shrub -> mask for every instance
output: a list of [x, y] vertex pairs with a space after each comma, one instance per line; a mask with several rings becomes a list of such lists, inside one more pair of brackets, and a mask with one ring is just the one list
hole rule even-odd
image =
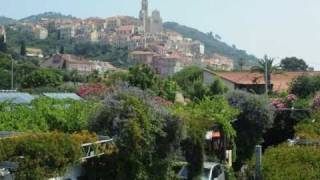
[[320, 138], [320, 111], [314, 111], [311, 116], [311, 118], [306, 119], [298, 124], [297, 126], [296, 124], [295, 130], [296, 136], [297, 136], [304, 139], [319, 140]]
[[285, 145], [281, 145], [276, 147], [267, 149], [263, 156], [262, 163], [263, 161], [263, 173], [264, 179], [269, 180], [277, 180], [288, 179], [292, 180], [309, 179], [320, 179], [320, 173], [319, 169], [320, 165], [320, 149], [316, 147], [308, 146], [297, 146], [289, 147]]
[[[111, 179], [168, 179], [171, 172], [172, 155], [177, 148], [180, 142], [180, 133], [181, 125], [179, 121], [168, 112], [165, 108], [158, 104], [145, 92], [136, 88], [128, 87], [120, 87], [107, 95], [102, 108], [95, 118], [90, 122], [90, 129], [96, 132], [103, 133], [114, 137], [118, 152], [112, 157], [103, 157], [91, 163], [95, 164], [97, 163], [104, 167], [108, 167], [112, 163], [115, 169], [114, 176], [108, 178]], [[98, 178], [106, 178], [109, 173], [96, 172], [102, 176]], [[89, 163], [89, 170], [93, 170], [87, 174], [95, 174], [95, 171]], [[106, 162], [105, 160], [112, 160], [112, 162]]]
[[90, 140], [96, 139], [93, 135], [85, 134], [76, 136], [59, 133], [53, 132], [55, 133], [33, 134], [23, 134], [15, 137], [0, 139], [0, 161], [7, 161], [18, 162], [19, 166], [14, 176], [18, 179], [30, 179], [39, 180], [47, 178], [51, 178], [63, 175], [69, 167], [80, 161], [81, 155], [80, 142], [92, 142]]

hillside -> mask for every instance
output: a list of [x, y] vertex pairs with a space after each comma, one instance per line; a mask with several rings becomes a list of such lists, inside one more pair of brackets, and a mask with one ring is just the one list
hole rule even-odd
[[14, 19], [3, 16], [0, 16], [0, 25], [4, 25], [11, 24], [16, 22], [16, 20], [14, 20]]
[[32, 15], [22, 19], [19, 21], [26, 22], [36, 22], [42, 19], [42, 18], [53, 19], [78, 19], [70, 15], [64, 15], [60, 13], [52, 12], [46, 12], [44, 13], [39, 14], [35, 15]]
[[251, 65], [256, 63], [257, 62], [257, 58], [255, 56], [247, 54], [246, 50], [241, 50], [231, 46], [220, 40], [219, 41], [219, 37], [215, 37], [211, 34], [207, 34], [199, 31], [199, 30], [189, 27], [173, 22], [167, 22], [163, 25], [166, 30], [170, 30], [175, 31], [181, 34], [185, 37], [192, 38], [190, 39], [201, 41], [199, 42], [205, 43], [204, 44], [206, 48], [205, 50], [208, 55], [215, 53], [218, 53], [225, 56], [237, 61], [241, 58], [245, 59], [249, 63], [246, 65]]

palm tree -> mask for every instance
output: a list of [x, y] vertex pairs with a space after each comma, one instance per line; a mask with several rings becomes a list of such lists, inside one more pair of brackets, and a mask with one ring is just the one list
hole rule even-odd
[[279, 72], [279, 68], [280, 69], [278, 66], [274, 65], [274, 58], [271, 58], [266, 55], [262, 59], [258, 61], [258, 65], [257, 66], [253, 66], [251, 69], [252, 72], [259, 72], [264, 74], [264, 79], [266, 83], [266, 93], [268, 93], [268, 90], [271, 86], [271, 74], [274, 73]]
[[243, 68], [246, 64], [246, 60], [244, 58], [240, 58], [238, 62], [239, 70], [242, 71], [243, 71]]

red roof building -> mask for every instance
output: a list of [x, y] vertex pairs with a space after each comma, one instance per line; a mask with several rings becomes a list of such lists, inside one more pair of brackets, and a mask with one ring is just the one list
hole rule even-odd
[[[264, 93], [265, 89], [265, 82], [263, 73], [243, 72], [215, 72], [205, 69], [204, 74], [204, 81], [206, 84], [210, 84], [216, 79], [222, 80], [225, 85], [231, 90], [239, 89], [257, 93]], [[310, 76], [320, 76], [320, 72], [284, 72], [280, 73], [275, 73], [271, 75], [271, 87], [274, 92], [278, 92], [289, 91], [290, 83], [296, 78], [303, 75]]]

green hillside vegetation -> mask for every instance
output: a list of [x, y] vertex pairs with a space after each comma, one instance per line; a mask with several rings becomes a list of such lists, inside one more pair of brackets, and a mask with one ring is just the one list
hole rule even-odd
[[[237, 49], [234, 45], [234, 47], [229, 45], [224, 42], [221, 41], [221, 37], [218, 36], [220, 35], [215, 35], [215, 36], [211, 33], [206, 33], [208, 34], [199, 31], [199, 30], [189, 27], [173, 22], [168, 22], [164, 23], [164, 25], [165, 30], [170, 30], [175, 31], [181, 34], [185, 37], [192, 38], [193, 40], [197, 40], [205, 44], [205, 50], [206, 54], [210, 55], [214, 53], [217, 53], [230, 58], [236, 61], [240, 60], [241, 59], [245, 59], [249, 65], [255, 64], [257, 60], [256, 56], [250, 55], [244, 50]], [[234, 64], [237, 65], [237, 63]]]
[[28, 22], [36, 22], [42, 19], [42, 18], [55, 19], [76, 19], [76, 18], [70, 15], [64, 15], [60, 13], [54, 12], [45, 12], [43, 13], [29, 16], [22, 19], [19, 21]]

